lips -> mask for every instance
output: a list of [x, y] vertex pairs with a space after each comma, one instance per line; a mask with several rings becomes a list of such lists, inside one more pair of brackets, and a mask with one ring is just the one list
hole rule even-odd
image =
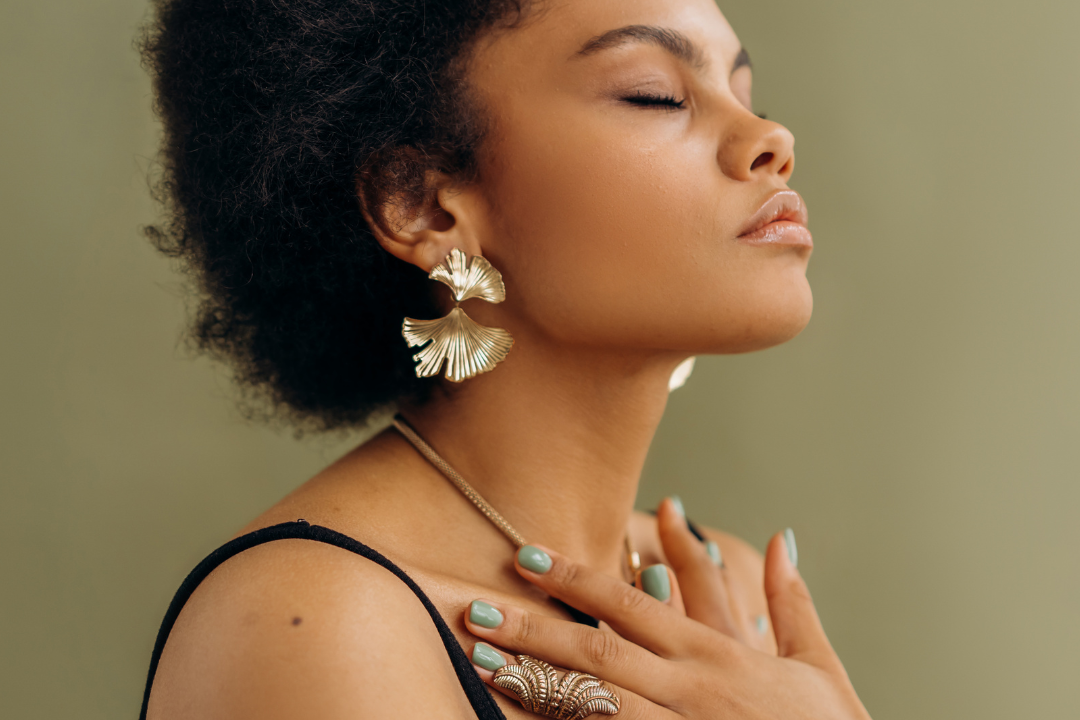
[[813, 248], [812, 236], [807, 228], [808, 214], [805, 204], [799, 194], [792, 190], [780, 190], [769, 196], [761, 206], [747, 221], [738, 237], [738, 241], [752, 245], [785, 246]]

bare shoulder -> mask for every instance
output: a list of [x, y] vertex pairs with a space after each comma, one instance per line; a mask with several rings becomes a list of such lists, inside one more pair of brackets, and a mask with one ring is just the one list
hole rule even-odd
[[323, 717], [327, 718], [403, 717], [474, 717], [435, 627], [419, 599], [392, 572], [346, 550], [306, 540], [280, 540], [247, 550], [221, 565], [201, 584], [182, 611], [166, 645], [154, 684], [148, 716], [153, 720]]

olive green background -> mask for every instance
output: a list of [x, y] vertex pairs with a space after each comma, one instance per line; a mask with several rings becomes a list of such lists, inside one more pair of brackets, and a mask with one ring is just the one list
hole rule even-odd
[[[755, 60], [757, 108], [791, 128], [799, 139], [795, 186], [807, 197], [818, 247], [810, 270], [818, 307], [809, 329], [785, 347], [745, 357], [702, 359], [686, 388], [674, 394], [646, 470], [641, 506], [678, 491], [695, 519], [733, 531], [760, 548], [772, 532], [791, 524], [798, 534], [803, 568], [831, 637], [875, 719], [1080, 717], [1078, 526], [1080, 304], [1077, 163], [1080, 147], [1080, 4], [1071, 1], [929, 0], [736, 0], [722, 5]], [[179, 339], [185, 313], [183, 284], [137, 230], [156, 216], [145, 181], [157, 135], [148, 84], [130, 42], [146, 11], [144, 0], [4, 0], [0, 8], [0, 222], [0, 715], [13, 718], [134, 718], [156, 627], [181, 577], [204, 555], [259, 511], [345, 449], [356, 437], [293, 439], [289, 433], [247, 424], [235, 408], [226, 373], [190, 356]]]

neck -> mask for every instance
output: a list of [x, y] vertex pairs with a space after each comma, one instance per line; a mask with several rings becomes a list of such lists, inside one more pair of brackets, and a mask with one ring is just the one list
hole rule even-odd
[[[585, 358], [579, 353], [554, 352], [542, 357], [535, 351], [504, 361], [492, 372], [464, 382], [419, 408], [404, 409], [403, 414], [424, 439], [529, 542], [543, 544], [598, 569], [617, 573], [622, 566], [623, 546], [647, 452], [666, 405], [669, 377], [680, 358], [614, 359], [610, 356]], [[477, 512], [476, 522], [488, 522]]]

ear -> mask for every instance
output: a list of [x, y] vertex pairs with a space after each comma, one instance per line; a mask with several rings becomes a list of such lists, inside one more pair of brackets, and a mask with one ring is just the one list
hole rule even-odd
[[448, 174], [429, 169], [424, 176], [424, 187], [420, 193], [401, 192], [384, 197], [368, 188], [361, 187], [362, 179], [358, 179], [358, 193], [363, 213], [380, 245], [393, 256], [418, 267], [427, 273], [444, 260], [455, 247], [470, 257], [482, 254], [479, 239], [486, 215], [479, 193], [457, 186]]

